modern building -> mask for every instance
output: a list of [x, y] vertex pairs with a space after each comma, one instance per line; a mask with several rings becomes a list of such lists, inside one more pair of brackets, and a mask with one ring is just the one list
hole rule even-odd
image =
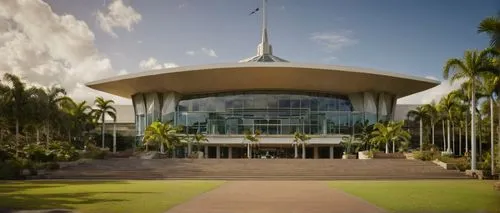
[[[297, 131], [305, 133], [312, 137], [308, 144], [306, 154], [307, 158], [333, 158], [342, 156], [342, 148], [338, 146], [343, 136], [355, 134], [360, 129], [356, 126], [366, 120], [372, 123], [381, 120], [395, 119], [396, 99], [437, 86], [439, 82], [429, 79], [361, 68], [341, 66], [293, 63], [273, 55], [273, 50], [268, 40], [265, 0], [263, 10], [262, 40], [258, 47], [256, 56], [235, 63], [180, 67], [149, 71], [120, 76], [88, 83], [91, 88], [133, 100], [137, 141], [141, 140], [146, 126], [157, 120], [185, 126], [186, 134], [201, 133], [208, 135], [209, 143], [205, 144], [204, 150], [208, 157], [221, 158], [239, 158], [249, 156], [271, 155], [277, 157], [294, 157], [293, 139], [293, 133]], [[248, 153], [243, 136], [244, 132], [260, 130], [262, 134], [258, 150]], [[178, 149], [178, 154], [190, 153], [191, 146]]]

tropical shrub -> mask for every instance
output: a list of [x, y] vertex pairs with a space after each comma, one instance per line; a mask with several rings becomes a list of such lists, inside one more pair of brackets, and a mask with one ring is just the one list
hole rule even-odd
[[69, 143], [65, 141], [54, 141], [50, 143], [49, 144], [49, 149], [51, 153], [55, 155], [57, 161], [73, 161], [78, 159], [79, 155], [75, 147]]
[[16, 159], [11, 159], [4, 161], [0, 161], [0, 179], [19, 179], [21, 176], [22, 166], [20, 161]]
[[108, 155], [109, 151], [96, 147], [94, 144], [90, 143], [86, 145], [86, 149], [83, 155], [84, 158], [97, 159], [105, 159]]
[[440, 156], [438, 152], [426, 151], [414, 151], [413, 153], [413, 157], [416, 159], [424, 161], [431, 161], [436, 159]]

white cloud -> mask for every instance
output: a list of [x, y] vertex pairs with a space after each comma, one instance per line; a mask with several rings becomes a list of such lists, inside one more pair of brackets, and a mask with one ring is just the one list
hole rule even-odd
[[124, 69], [123, 69], [119, 71], [118, 74], [119, 75], [124, 75], [128, 74], [128, 71]]
[[138, 44], [142, 44], [144, 42], [142, 40], [138, 40], [137, 42]]
[[310, 39], [315, 42], [323, 46], [329, 51], [335, 50], [339, 50], [344, 47], [357, 44], [359, 40], [352, 38], [352, 31], [348, 30], [340, 30], [342, 31], [332, 32], [316, 32], [311, 34]]
[[[412, 95], [402, 98], [398, 99], [397, 103], [400, 104], [425, 104], [430, 103], [433, 99], [437, 102], [444, 96], [448, 94], [450, 92], [459, 88], [463, 81], [457, 81], [452, 84], [451, 85], [449, 80], [444, 80], [437, 86], [432, 88]], [[430, 76], [425, 77], [430, 79], [435, 78], [432, 80], [437, 80], [437, 78]]]
[[146, 70], [161, 69], [178, 67], [178, 65], [174, 63], [169, 62], [165, 63], [162, 64], [158, 63], [158, 60], [152, 57], [149, 58], [145, 60], [141, 60], [139, 63], [139, 67], [143, 70]]
[[53, 12], [48, 4], [40, 0], [25, 1], [21, 0], [12, 0], [10, 1], [0, 1], [0, 39], [0, 74], [11, 73], [21, 76], [30, 85], [38, 85], [47, 87], [56, 84], [60, 85], [67, 90], [68, 94], [75, 99], [92, 101], [97, 94], [122, 102], [131, 102], [125, 99], [98, 92], [84, 86], [84, 83], [106, 77], [113, 76], [117, 74], [113, 69], [110, 60], [98, 52], [94, 44], [95, 36], [84, 21], [78, 20], [70, 14], [58, 15]]
[[204, 47], [199, 50], [193, 51], [195, 50], [190, 50], [186, 51], [186, 54], [192, 56], [196, 55], [201, 54], [211, 57], [218, 57], [214, 49], [206, 48]]
[[119, 37], [113, 30], [113, 28], [123, 28], [131, 32], [133, 29], [132, 25], [139, 23], [142, 18], [141, 14], [135, 11], [135, 9], [130, 6], [125, 5], [122, 0], [114, 0], [108, 5], [107, 9], [108, 9], [107, 13], [105, 12], [98, 11], [96, 15], [98, 21], [101, 29], [113, 37]]

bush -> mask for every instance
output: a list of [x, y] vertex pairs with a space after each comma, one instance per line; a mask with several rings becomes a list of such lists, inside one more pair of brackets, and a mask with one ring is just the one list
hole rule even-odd
[[21, 176], [22, 166], [20, 161], [16, 159], [9, 159], [11, 160], [1, 161], [0, 162], [0, 179], [19, 179]]
[[54, 154], [57, 161], [73, 161], [78, 159], [79, 158], [79, 154], [74, 146], [69, 143], [65, 141], [53, 141], [48, 146], [50, 151]]
[[424, 161], [431, 161], [438, 158], [440, 156], [438, 152], [426, 151], [414, 151], [413, 153], [413, 157], [416, 159]]

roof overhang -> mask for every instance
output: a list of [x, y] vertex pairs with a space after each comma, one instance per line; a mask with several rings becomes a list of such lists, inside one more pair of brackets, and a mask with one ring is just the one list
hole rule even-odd
[[277, 90], [319, 92], [342, 94], [349, 94], [368, 91], [386, 92], [395, 95], [399, 98], [429, 89], [439, 84], [440, 81], [394, 73], [384, 72], [369, 69], [352, 67], [328, 65], [289, 63], [274, 62], [270, 63], [254, 62], [247, 63], [215, 64], [209, 65], [180, 67], [148, 71], [119, 76], [87, 83], [88, 87], [122, 97], [128, 98], [137, 93], [173, 91], [185, 95], [215, 93], [219, 92], [242, 91]]

